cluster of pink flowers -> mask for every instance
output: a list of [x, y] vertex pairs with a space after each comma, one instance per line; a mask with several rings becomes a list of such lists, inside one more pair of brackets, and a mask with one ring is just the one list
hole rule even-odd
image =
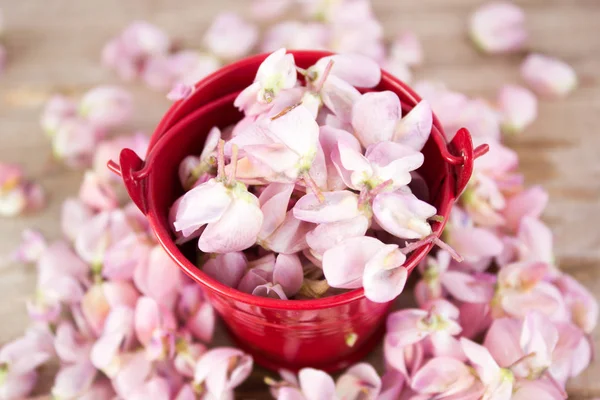
[[173, 40], [161, 29], [149, 23], [140, 21], [132, 23], [117, 37], [111, 40], [104, 48], [102, 54], [102, 61], [104, 65], [116, 71], [124, 80], [141, 79], [149, 86], [158, 90], [168, 90], [178, 84], [191, 85], [218, 69], [222, 64], [248, 55], [255, 45], [258, 35], [258, 29], [234, 13], [223, 13], [217, 17], [205, 34], [203, 41], [205, 51], [179, 50]]
[[112, 129], [120, 126], [129, 120], [133, 111], [133, 100], [130, 94], [123, 89], [115, 86], [100, 86], [87, 92], [79, 102], [62, 95], [56, 95], [51, 98], [46, 105], [41, 118], [41, 125], [46, 135], [50, 138], [54, 157], [73, 167], [88, 167], [91, 163], [98, 145]]
[[[366, 0], [261, 0], [253, 3], [257, 16], [274, 19], [295, 3], [314, 21], [284, 21], [268, 30], [260, 48], [276, 52], [263, 63], [255, 81], [235, 102], [247, 116], [233, 128], [211, 130], [203, 154], [189, 157], [181, 164], [180, 180], [188, 192], [173, 207], [172, 219], [180, 241], [197, 240], [201, 251], [217, 254], [204, 262], [203, 270], [226, 284], [256, 295], [283, 298], [313, 297], [362, 286], [374, 301], [392, 300], [405, 285], [404, 254], [428, 239], [436, 209], [411, 195], [408, 185], [421, 179], [413, 171], [424, 161], [420, 150], [430, 129], [432, 108], [450, 135], [463, 125], [473, 133], [475, 144], [488, 143], [491, 151], [476, 161], [473, 177], [450, 217], [439, 250], [421, 263], [414, 293], [419, 308], [398, 310], [389, 316], [384, 344], [386, 372], [380, 377], [370, 364], [356, 364], [335, 380], [325, 372], [306, 367], [297, 374], [280, 370], [281, 380], [264, 379], [275, 398], [300, 400], [369, 399], [478, 399], [497, 400], [564, 399], [566, 380], [584, 371], [592, 357], [592, 332], [598, 320], [598, 302], [581, 284], [559, 270], [553, 252], [552, 233], [539, 219], [549, 199], [542, 187], [524, 187], [516, 153], [503, 145], [501, 134], [521, 132], [537, 118], [537, 96], [516, 84], [502, 87], [494, 104], [465, 96], [432, 81], [413, 85], [425, 100], [401, 119], [398, 97], [388, 92], [361, 95], [353, 86], [373, 87], [379, 80], [378, 62], [406, 80], [408, 68], [422, 61], [421, 48], [413, 34], [402, 34], [386, 51], [381, 27]], [[233, 390], [250, 374], [253, 359], [236, 348], [208, 348], [217, 317], [198, 286], [185, 277], [157, 243], [146, 220], [133, 205], [118, 202], [119, 181], [105, 166], [125, 146], [145, 155], [149, 139], [141, 133], [106, 139], [108, 131], [119, 132], [132, 111], [130, 95], [118, 88], [103, 87], [88, 92], [79, 103], [64, 97], [52, 98], [42, 116], [42, 127], [51, 138], [55, 154], [70, 165], [87, 168], [78, 196], [64, 202], [61, 218], [64, 239], [50, 244], [37, 231], [27, 230], [15, 259], [38, 264], [38, 286], [27, 307], [32, 323], [24, 336], [0, 347], [0, 400], [25, 398], [35, 386], [38, 367], [57, 359], [60, 365], [51, 393], [59, 399], [167, 399], [184, 400], [233, 398]], [[189, 96], [189, 84], [228, 60], [248, 54], [258, 41], [257, 29], [232, 14], [221, 14], [205, 36], [204, 45], [211, 55], [178, 51], [165, 34], [147, 23], [135, 23], [107, 45], [102, 59], [125, 78], [142, 77], [148, 84], [165, 90], [181, 82], [173, 98]], [[493, 54], [521, 49], [527, 38], [523, 11], [503, 3], [484, 6], [473, 15], [468, 29], [482, 49]], [[527, 57], [520, 72], [536, 94], [557, 97], [572, 91], [578, 79], [570, 67], [558, 60], [535, 54]], [[11, 215], [38, 206], [42, 197], [38, 186], [26, 181], [18, 168], [0, 165], [0, 212]], [[304, 72], [306, 86], [297, 84], [294, 59], [280, 48], [327, 48], [349, 54], [325, 58]], [[371, 223], [378, 226], [377, 238], [365, 236]], [[329, 258], [344, 269], [327, 268]], [[460, 263], [451, 257], [454, 250], [465, 259]]]
[[[408, 273], [403, 266], [407, 254], [424, 244], [433, 241], [443, 245], [433, 233], [429, 220], [436, 217], [436, 208], [417, 197], [408, 186], [413, 179], [422, 180], [416, 171], [425, 161], [421, 150], [428, 139], [432, 126], [432, 111], [425, 100], [403, 117], [399, 96], [389, 91], [362, 94], [354, 87], [373, 88], [381, 81], [381, 70], [374, 61], [359, 55], [336, 55], [323, 58], [306, 70], [301, 70], [307, 85], [299, 84], [293, 55], [281, 49], [268, 56], [258, 69], [255, 82], [239, 94], [234, 104], [246, 114], [242, 120], [222, 133], [216, 127], [211, 131], [203, 154], [185, 158], [180, 167], [182, 182], [190, 190], [177, 200], [171, 210], [172, 224], [180, 243], [198, 238], [198, 247], [204, 253], [218, 253], [219, 257], [206, 259], [205, 271], [217, 279], [242, 291], [261, 296], [288, 299], [300, 293], [304, 298], [313, 292], [310, 287], [349, 289], [364, 287], [367, 298], [379, 302], [391, 301], [402, 292]], [[319, 295], [340, 293], [337, 289]]]
[[0, 216], [5, 217], [19, 215], [25, 212], [30, 212], [35, 211], [43, 207], [45, 203], [45, 193], [42, 187], [37, 183], [31, 181], [26, 178], [21, 167], [17, 165], [0, 163]]
[[[48, 244], [38, 232], [26, 231], [16, 255], [22, 261], [37, 263], [38, 279], [35, 295], [26, 305], [33, 324], [24, 337], [4, 345], [0, 351], [0, 399], [19, 399], [27, 395], [35, 385], [38, 366], [53, 360], [59, 360], [60, 367], [52, 388], [54, 399], [111, 399], [116, 396], [126, 399], [164, 399], [229, 398], [232, 390], [247, 377], [252, 368], [252, 359], [239, 350], [232, 348], [206, 349], [213, 336], [215, 317], [213, 309], [205, 299], [199, 286], [187, 279], [157, 243], [145, 218], [131, 202], [119, 209], [112, 183], [90, 169], [86, 175], [78, 198], [68, 199], [63, 206], [61, 220], [64, 239]], [[135, 135], [103, 143], [106, 152], [134, 144], [141, 139]]]

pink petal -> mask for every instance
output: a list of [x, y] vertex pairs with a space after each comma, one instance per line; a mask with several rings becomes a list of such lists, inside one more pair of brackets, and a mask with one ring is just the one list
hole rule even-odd
[[307, 233], [312, 229], [314, 225], [297, 219], [294, 215], [293, 210], [287, 212], [286, 217], [283, 222], [275, 231], [274, 233], [261, 244], [264, 248], [269, 249], [277, 253], [290, 254], [296, 253], [307, 248], [306, 237]]
[[571, 310], [571, 317], [574, 323], [582, 329], [585, 333], [590, 334], [594, 329], [598, 321], [599, 309], [599, 304], [595, 297], [590, 293], [586, 287], [573, 278], [567, 275], [562, 275], [555, 283], [563, 295], [567, 304]]
[[446, 397], [463, 391], [470, 387], [475, 381], [474, 376], [470, 373], [469, 368], [460, 361], [452, 358], [444, 357], [438, 357], [430, 360], [424, 365], [412, 376], [411, 387], [419, 393], [432, 395], [437, 394], [442, 394]]
[[79, 113], [87, 119], [94, 125], [105, 128], [112, 128], [123, 124], [129, 120], [132, 114], [133, 108], [133, 99], [130, 93], [120, 87], [112, 86], [100, 86], [87, 92], [83, 97], [79, 105]]
[[388, 370], [382, 377], [382, 386], [381, 391], [377, 398], [379, 400], [397, 400], [402, 392], [404, 384], [404, 376], [397, 371], [392, 370]]
[[330, 400], [335, 398], [335, 392], [336, 390], [334, 380], [328, 374], [323, 371], [311, 368], [304, 368], [300, 371], [298, 376], [301, 390], [306, 400]]
[[[330, 30], [324, 24], [313, 22], [308, 22], [304, 23], [294, 20], [290, 20], [277, 23], [268, 29], [263, 38], [261, 46], [261, 51], [268, 52], [284, 47], [291, 49], [326, 49], [328, 40], [330, 35]], [[266, 4], [273, 4], [269, 6], [271, 12], [283, 6], [288, 6], [287, 1], [267, 0], [259, 0]]]
[[194, 90], [194, 86], [181, 83], [177, 83], [169, 92], [167, 95], [167, 99], [173, 101], [177, 101], [182, 100], [188, 98], [192, 94]]
[[367, 264], [372, 257], [386, 245], [374, 238], [362, 236], [346, 239], [336, 246], [326, 251], [323, 256], [323, 271], [329, 285], [333, 287], [351, 289], [363, 286], [363, 272]]
[[75, 118], [65, 121], [59, 126], [52, 140], [52, 148], [53, 154], [56, 158], [65, 162], [68, 166], [78, 168], [88, 166], [91, 162], [92, 157], [99, 140], [103, 135], [103, 131], [82, 118]]
[[506, 2], [496, 2], [486, 4], [477, 9], [471, 16], [470, 20], [469, 29], [471, 38], [475, 43], [479, 49], [489, 53], [500, 53], [516, 51], [522, 48], [528, 36], [525, 26], [525, 15], [522, 9], [512, 3]]
[[258, 268], [253, 268], [248, 271], [241, 280], [237, 288], [239, 290], [243, 292], [251, 294], [256, 287], [267, 284], [272, 277], [267, 271], [261, 270]]
[[422, 100], [406, 115], [403, 117], [395, 128], [392, 140], [406, 145], [420, 152], [429, 138], [432, 128], [433, 120], [433, 116], [431, 108], [429, 104], [426, 100]]
[[194, 383], [198, 384], [205, 383], [208, 391], [211, 395], [220, 398], [222, 394], [232, 390], [240, 384], [248, 377], [251, 372], [253, 363], [252, 358], [241, 351], [233, 348], [223, 347], [211, 349], [203, 355], [196, 366], [194, 378]]
[[369, 219], [363, 215], [359, 215], [353, 218], [330, 223], [320, 224], [315, 228], [306, 234], [306, 242], [313, 251], [321, 255], [347, 238], [364, 236], [369, 226]]
[[99, 177], [93, 171], [86, 171], [79, 193], [80, 200], [86, 205], [93, 209], [100, 210], [108, 210], [116, 208], [118, 205], [117, 195], [111, 185], [106, 182], [101, 181]]
[[417, 36], [413, 32], [405, 31], [398, 35], [397, 35], [391, 45], [390, 51], [392, 59], [403, 61], [406, 65], [411, 66], [420, 65], [423, 60], [423, 51], [422, 46]]
[[353, 149], [358, 152], [362, 150], [360, 144], [354, 135], [344, 130], [325, 125], [320, 127], [319, 140], [325, 156], [327, 171], [327, 188], [330, 190], [342, 190], [346, 188], [346, 186], [337, 172], [337, 168], [333, 162], [332, 163], [331, 155], [339, 142], [343, 141]]
[[198, 245], [203, 252], [227, 253], [228, 252], [245, 250], [255, 244], [263, 221], [263, 215], [258, 205], [258, 199], [248, 192], [246, 197], [239, 198], [235, 198], [218, 222], [210, 223], [201, 235]]
[[38, 231], [26, 229], [22, 233], [22, 242], [12, 255], [12, 258], [21, 262], [37, 262], [47, 247], [46, 241], [43, 235]]
[[356, 135], [364, 147], [383, 141], [388, 141], [392, 139], [394, 131], [402, 113], [399, 98], [395, 93], [387, 91], [379, 92], [367, 93], [361, 96], [354, 104], [352, 111], [352, 124]]
[[432, 233], [431, 225], [426, 220], [436, 214], [436, 208], [418, 199], [413, 194], [397, 191], [392, 193], [384, 193], [377, 196], [373, 203], [373, 212], [376, 220], [379, 225], [388, 232], [398, 237], [406, 239], [415, 239], [422, 238]]
[[170, 398], [170, 390], [169, 383], [166, 378], [158, 377], [154, 377], [143, 384], [130, 394], [127, 398], [133, 400], [157, 400], [166, 399]]
[[504, 85], [501, 89], [498, 95], [498, 106], [500, 110], [502, 119], [502, 127], [505, 132], [510, 133], [520, 133], [534, 121], [537, 117], [538, 101], [534, 94], [527, 89], [514, 85]]
[[563, 394], [558, 391], [557, 388], [550, 383], [542, 380], [538, 380], [534, 381], [526, 381], [520, 382], [515, 391], [512, 395], [511, 400], [524, 400], [537, 399], [558, 400], [562, 400], [565, 398]]
[[160, 328], [161, 324], [161, 311], [158, 304], [154, 299], [147, 297], [141, 297], [138, 301], [135, 310], [135, 329], [137, 337], [142, 344], [147, 345], [151, 339], [154, 331]]
[[144, 157], [147, 151], [149, 141], [149, 137], [144, 132], [136, 132], [135, 134], [115, 137], [110, 139], [101, 141], [96, 148], [93, 160], [93, 169], [96, 175], [100, 177], [104, 181], [110, 181], [119, 182], [121, 178], [107, 168], [107, 164], [109, 160], [118, 160], [120, 153], [123, 148], [131, 148], [139, 157]]
[[259, 238], [264, 239], [273, 233], [283, 222], [286, 216], [288, 203], [295, 185], [291, 184], [272, 183], [261, 193], [259, 200], [262, 212], [264, 216], [263, 223], [259, 234]]
[[353, 108], [356, 103], [361, 97], [360, 93], [356, 88], [337, 77], [330, 75], [326, 81], [321, 92], [321, 97], [325, 106], [338, 118], [345, 123], [349, 123], [353, 117]]
[[391, 301], [397, 297], [403, 290], [407, 280], [408, 272], [403, 265], [406, 260], [406, 256], [398, 250], [398, 245], [387, 245], [380, 250], [367, 262], [363, 275], [363, 286], [365, 290], [365, 295], [369, 300], [381, 303]]
[[257, 286], [252, 292], [253, 295], [257, 296], [277, 299], [286, 300], [288, 299], [281, 285], [277, 284], [273, 284], [269, 282], [268, 283]]
[[494, 293], [494, 282], [490, 282], [484, 279], [478, 279], [478, 277], [463, 272], [455, 271], [446, 271], [441, 278], [444, 288], [456, 299], [464, 302], [473, 303], [487, 303], [492, 300]]
[[135, 270], [134, 275], [134, 281], [138, 289], [144, 294], [158, 300], [163, 300], [174, 296], [181, 282], [182, 277], [178, 267], [161, 246], [155, 246], [150, 252], [149, 256], [146, 262], [140, 263]]
[[91, 363], [87, 362], [81, 362], [83, 363], [75, 364], [61, 368], [56, 377], [51, 392], [53, 397], [60, 398], [78, 398], [90, 388], [95, 378], [97, 371]]
[[307, 156], [316, 151], [319, 134], [319, 127], [309, 110], [305, 107], [299, 106], [282, 116], [270, 122], [269, 128], [273, 136], [283, 143], [297, 154], [301, 156]]
[[146, 265], [152, 248], [145, 242], [145, 237], [141, 235], [132, 234], [110, 246], [105, 255], [104, 260], [104, 264], [102, 270], [102, 275], [109, 279], [114, 279], [125, 280], [133, 278], [136, 268], [141, 264]]
[[481, 228], [454, 228], [449, 231], [449, 244], [467, 261], [474, 262], [486, 257], [493, 257], [498, 255], [502, 252], [503, 245], [499, 238], [489, 230]]
[[333, 60], [333, 65], [330, 74], [339, 78], [351, 85], [356, 87], [369, 88], [377, 86], [381, 79], [381, 70], [378, 64], [370, 58], [357, 54], [340, 54], [322, 58], [315, 64], [314, 68], [318, 75], [322, 74], [329, 62]]
[[349, 187], [358, 190], [365, 186], [372, 177], [373, 173], [373, 169], [369, 161], [363, 156], [362, 151], [355, 150], [352, 145], [347, 144], [343, 141], [339, 141], [337, 147], [331, 154], [331, 160], [337, 168], [337, 171], [344, 182]]
[[501, 367], [505, 368], [509, 367], [524, 355], [523, 351], [519, 342], [521, 333], [522, 322], [516, 319], [510, 318], [501, 318], [493, 321], [485, 337], [484, 345], [493, 357]]
[[574, 90], [578, 83], [578, 78], [573, 68], [564, 62], [558, 59], [539, 54], [530, 54], [525, 60], [521, 66], [521, 74], [523, 78], [534, 91], [541, 95], [551, 97], [562, 97]]
[[197, 51], [189, 50], [181, 50], [168, 56], [168, 63], [172, 72], [177, 78], [180, 83], [193, 89], [196, 83], [220, 68], [221, 63], [217, 57], [211, 54], [201, 53]]
[[288, 298], [293, 296], [300, 290], [304, 278], [302, 265], [297, 255], [293, 254], [289, 255], [283, 254], [279, 254], [276, 261], [273, 272], [273, 284], [280, 284], [285, 294]]
[[550, 317], [556, 321], [561, 321], [566, 318], [567, 310], [561, 293], [554, 287], [549, 284], [544, 283], [540, 283], [532, 290], [516, 293], [511, 293], [502, 297], [501, 306], [508, 314], [518, 317], [524, 317], [530, 311], [539, 311]]
[[42, 128], [49, 137], [55, 136], [54, 135], [60, 126], [64, 121], [74, 117], [77, 112], [77, 106], [74, 101], [61, 95], [53, 95], [45, 105], [40, 121]]
[[525, 316], [520, 337], [520, 344], [524, 354], [535, 354], [524, 362], [527, 367], [526, 376], [533, 375], [551, 366], [553, 357], [553, 353], [559, 339], [559, 335], [557, 330], [553, 323], [544, 315], [536, 311], [532, 311]]
[[486, 330], [487, 330], [492, 320], [490, 307], [488, 304], [478, 303], [465, 303], [460, 306], [460, 323], [463, 328], [462, 336], [471, 339], [477, 336]]
[[93, 215], [93, 211], [79, 200], [77, 199], [69, 198], [65, 200], [62, 206], [61, 213], [61, 227], [64, 235], [73, 242], [79, 234], [79, 232], [86, 222], [90, 220]]
[[[267, 145], [250, 145], [243, 147], [246, 153], [252, 162], [262, 165], [273, 171], [275, 175], [281, 175], [284, 182], [288, 181], [295, 181], [298, 177], [298, 165], [300, 161], [300, 156], [282, 143], [274, 143]], [[286, 175], [288, 179], [285, 179]]]
[[325, 201], [321, 204], [315, 194], [308, 194], [302, 197], [294, 206], [293, 211], [295, 217], [303, 221], [315, 223], [324, 223], [335, 222], [353, 218], [359, 215], [358, 204], [358, 196], [354, 193], [345, 190], [343, 191], [327, 192], [323, 193]]
[[72, 324], [63, 321], [57, 328], [54, 342], [54, 346], [57, 354], [62, 361], [73, 363], [84, 360], [88, 357], [90, 347], [76, 330]]
[[216, 17], [206, 33], [204, 37], [203, 42], [210, 51], [221, 58], [229, 60], [240, 58], [249, 53], [256, 43], [258, 35], [258, 31], [255, 26], [245, 21], [235, 13], [221, 13]]
[[139, 387], [140, 387], [149, 375], [152, 368], [152, 362], [146, 358], [145, 352], [139, 350], [138, 352], [125, 354], [122, 358], [118, 373], [112, 380], [113, 387], [120, 397], [127, 398]]
[[345, 399], [355, 399], [362, 395], [373, 398], [377, 397], [381, 389], [382, 384], [381, 379], [374, 368], [370, 364], [364, 363], [359, 363], [349, 368], [343, 375], [339, 377], [336, 383], [336, 394], [338, 398]]
[[240, 252], [231, 252], [229, 253], [219, 254], [215, 257], [210, 259], [203, 265], [202, 270], [211, 277], [230, 287], [237, 287], [244, 274], [245, 274], [248, 262], [244, 254]]
[[519, 258], [523, 261], [538, 261], [547, 263], [552, 265], [554, 261], [553, 244], [553, 237], [552, 233], [548, 227], [540, 221], [531, 217], [523, 217], [519, 226], [518, 237], [522, 244], [519, 249]]
[[539, 218], [548, 203], [549, 195], [541, 186], [533, 186], [507, 199], [506, 206], [503, 212], [507, 224], [512, 230], [516, 231], [518, 228], [522, 219], [527, 216], [535, 218]]
[[[211, 180], [198, 186], [187, 192], [173, 206], [176, 210], [175, 215], [174, 228], [178, 231], [182, 231], [184, 236], [188, 236], [205, 224], [218, 221], [224, 214], [230, 205], [232, 200], [223, 184], [215, 180]], [[197, 204], [202, 204], [202, 207], [198, 207]]]
[[205, 302], [200, 305], [195, 313], [187, 320], [186, 327], [195, 338], [208, 343], [212, 340], [216, 319], [215, 313], [213, 308], [209, 303]]
[[473, 365], [483, 383], [487, 385], [494, 381], [500, 373], [500, 368], [487, 349], [484, 347], [465, 338], [461, 338], [461, 345], [465, 354]]
[[427, 316], [427, 312], [423, 310], [407, 309], [390, 314], [387, 321], [387, 330], [390, 343], [395, 347], [403, 348], [404, 347], [418, 342], [430, 334], [420, 327], [420, 321]]

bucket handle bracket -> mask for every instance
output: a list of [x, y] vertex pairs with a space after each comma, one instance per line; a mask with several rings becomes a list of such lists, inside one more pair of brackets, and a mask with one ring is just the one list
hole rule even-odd
[[127, 191], [134, 203], [144, 215], [147, 214], [148, 209], [146, 192], [145, 187], [146, 178], [148, 171], [143, 160], [131, 149], [126, 148], [121, 151], [118, 164], [112, 160], [108, 161], [107, 165], [110, 170], [122, 177]]
[[[485, 154], [489, 151], [489, 144], [482, 144], [474, 149], [472, 139], [469, 131], [465, 128], [460, 128], [448, 147], [444, 149], [442, 155], [447, 162], [456, 167], [456, 181], [455, 196], [458, 198], [465, 189], [470, 179], [473, 172], [473, 164], [475, 159]], [[459, 156], [452, 154], [450, 148], [460, 152]]]

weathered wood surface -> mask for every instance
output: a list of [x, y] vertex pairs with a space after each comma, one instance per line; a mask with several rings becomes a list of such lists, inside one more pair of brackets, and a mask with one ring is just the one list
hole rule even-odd
[[[34, 291], [36, 275], [33, 267], [10, 263], [7, 256], [18, 243], [21, 230], [26, 227], [38, 227], [51, 239], [59, 236], [58, 216], [61, 202], [76, 193], [81, 174], [50, 163], [49, 146], [38, 125], [41, 104], [50, 92], [57, 91], [80, 93], [97, 84], [119, 81], [112, 74], [99, 66], [99, 55], [102, 45], [133, 19], [146, 19], [159, 25], [190, 47], [199, 47], [202, 33], [217, 12], [227, 9], [244, 11], [248, 3], [241, 0], [200, 1], [196, 0], [169, 1], [165, 0], [0, 0], [5, 15], [7, 32], [3, 40], [9, 53], [9, 67], [0, 80], [0, 161], [24, 163], [29, 175], [41, 182], [51, 195], [50, 206], [42, 213], [17, 219], [2, 219], [0, 226], [0, 344], [15, 337], [26, 328], [25, 301]], [[595, 293], [600, 293], [600, 136], [597, 131], [600, 126], [600, 2], [596, 0], [519, 0], [519, 4], [525, 8], [532, 37], [530, 49], [559, 56], [574, 66], [580, 78], [581, 87], [564, 101], [542, 102], [539, 118], [524, 135], [510, 140], [521, 156], [522, 168], [530, 184], [541, 184], [551, 193], [551, 201], [545, 216], [556, 234], [556, 253], [562, 268], [573, 274]], [[472, 94], [491, 97], [503, 82], [519, 82], [518, 66], [524, 55], [504, 57], [486, 57], [478, 54], [466, 40], [465, 27], [467, 15], [481, 2], [475, 0], [374, 0], [375, 9], [389, 36], [403, 29], [416, 30], [425, 45], [426, 65], [417, 72], [417, 76], [443, 80], [453, 88]], [[151, 92], [140, 85], [129, 84], [136, 95], [137, 114], [131, 128], [151, 131], [168, 105], [163, 95]], [[586, 372], [569, 383], [570, 398], [585, 400], [600, 395], [600, 361], [596, 361]], [[239, 398], [249, 399], [269, 398], [262, 381], [265, 371], [258, 369], [239, 393]], [[381, 355], [378, 351], [369, 358], [376, 365], [381, 366]], [[600, 348], [600, 331], [596, 330], [594, 340]], [[224, 336], [218, 342], [227, 343]]]

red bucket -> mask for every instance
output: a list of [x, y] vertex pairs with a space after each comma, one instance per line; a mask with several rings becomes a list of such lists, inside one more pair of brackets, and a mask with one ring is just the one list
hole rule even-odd
[[[365, 356], [381, 337], [383, 321], [392, 303], [375, 303], [367, 300], [362, 288], [322, 299], [285, 301], [250, 295], [224, 285], [205, 274], [189, 259], [194, 259], [193, 248], [181, 249], [174, 243], [174, 235], [168, 224], [168, 212], [171, 204], [184, 193], [178, 178], [178, 165], [185, 156], [200, 154], [207, 134], [213, 126], [225, 127], [238, 121], [242, 115], [232, 104], [238, 93], [253, 82], [258, 67], [267, 55], [259, 55], [227, 66], [198, 83], [192, 96], [174, 104], [163, 118], [152, 137], [146, 160], [142, 161], [131, 149], [124, 149], [120, 156], [120, 168], [111, 162], [111, 168], [121, 174], [129, 194], [134, 202], [147, 217], [160, 243], [184, 272], [203, 287], [206, 295], [222, 318], [238, 345], [253, 355], [256, 362], [270, 368], [284, 368], [295, 370], [309, 366], [331, 371], [343, 368]], [[464, 188], [472, 173], [474, 153], [469, 132], [461, 128], [451, 143], [447, 144], [440, 122], [434, 117], [434, 126], [429, 140], [422, 151], [425, 157], [424, 165], [418, 171], [427, 183], [431, 202], [442, 216], [447, 217], [456, 198]], [[405, 114], [421, 100], [412, 90], [388, 73], [383, 72], [382, 80], [374, 91], [390, 90], [399, 95]], [[297, 66], [307, 68], [329, 53], [317, 51], [293, 51]], [[405, 264], [410, 273], [431, 249], [431, 244], [412, 253]], [[445, 222], [435, 222], [433, 228], [436, 236], [442, 233]]]

